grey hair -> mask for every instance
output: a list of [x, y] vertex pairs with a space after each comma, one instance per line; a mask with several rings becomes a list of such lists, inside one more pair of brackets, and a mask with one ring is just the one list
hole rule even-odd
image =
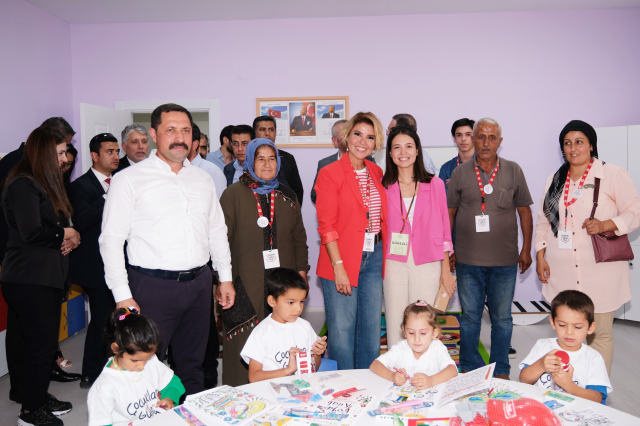
[[151, 139], [148, 130], [143, 126], [139, 124], [132, 124], [127, 126], [123, 129], [123, 130], [121, 134], [121, 142], [126, 144], [131, 133], [135, 131], [145, 135], [149, 141]]
[[336, 127], [340, 124], [344, 124], [348, 122], [348, 120], [344, 119], [340, 119], [333, 124], [331, 130], [332, 137], [338, 137], [336, 134]]
[[502, 130], [501, 126], [498, 122], [498, 121], [492, 118], [487, 117], [483, 118], [482, 118], [475, 123], [473, 127], [473, 131], [474, 139], [476, 136], [478, 127], [483, 124], [497, 125], [498, 129], [499, 135], [502, 136]]

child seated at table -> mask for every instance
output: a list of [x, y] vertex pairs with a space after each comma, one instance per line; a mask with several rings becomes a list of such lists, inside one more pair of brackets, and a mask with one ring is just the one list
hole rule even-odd
[[441, 331], [436, 322], [436, 313], [433, 307], [429, 305], [424, 301], [419, 301], [408, 306], [405, 310], [401, 327], [405, 340], [400, 341], [387, 352], [379, 357], [371, 364], [370, 369], [376, 374], [400, 386], [409, 381], [417, 389], [426, 389], [447, 381], [456, 376], [458, 372], [455, 363], [450, 356], [446, 347], [439, 339]]
[[[539, 339], [529, 354], [520, 364], [520, 381], [529, 384], [536, 384], [541, 387], [552, 390], [558, 390], [599, 403], [605, 404], [607, 396], [612, 390], [604, 360], [600, 353], [584, 344], [587, 337], [595, 331], [596, 325], [594, 321], [594, 305], [590, 297], [579, 291], [567, 290], [559, 293], [552, 301], [550, 322], [557, 334], [557, 338]], [[565, 351], [570, 361], [563, 369], [563, 361], [555, 352]]]
[[240, 354], [244, 361], [249, 364], [249, 381], [253, 382], [282, 377], [294, 374], [297, 370], [297, 357], [299, 353], [306, 353], [313, 356], [316, 368], [320, 367], [321, 357], [326, 348], [326, 336], [320, 339], [308, 322], [300, 317], [309, 289], [307, 282], [297, 271], [285, 268], [275, 268], [268, 273], [265, 279], [265, 290], [267, 294], [267, 302], [274, 312], [267, 317], [253, 330]]
[[102, 426], [106, 425], [121, 426], [136, 425], [153, 416], [174, 407], [185, 392], [183, 384], [170, 368], [158, 360], [156, 352], [160, 345], [160, 332], [152, 319], [144, 315], [140, 315], [135, 309], [120, 308], [113, 311], [107, 319], [104, 336], [112, 356], [91, 388], [88, 395], [88, 426]]

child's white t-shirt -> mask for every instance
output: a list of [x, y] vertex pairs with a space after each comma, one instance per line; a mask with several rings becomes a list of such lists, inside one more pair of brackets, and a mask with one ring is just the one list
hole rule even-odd
[[[136, 382], [140, 376], [141, 372], [131, 371], [120, 371], [105, 366], [88, 393], [88, 408], [89, 426], [102, 426], [106, 425], [121, 426], [126, 426], [131, 423], [135, 425], [159, 413], [154, 408], [159, 401], [158, 392], [165, 388], [173, 378], [174, 374], [172, 370], [164, 364], [154, 355], [148, 360], [142, 373], [142, 378]], [[107, 364], [111, 363], [112, 357]], [[163, 412], [163, 408], [158, 411]]]
[[419, 359], [416, 359], [411, 348], [406, 339], [399, 342], [388, 351], [377, 358], [384, 366], [390, 369], [396, 368], [400, 369], [404, 368], [407, 373], [411, 376], [417, 373], [422, 373], [431, 376], [440, 372], [450, 365], [455, 367], [455, 363], [450, 356], [446, 347], [440, 340], [434, 339], [430, 344], [426, 352], [421, 355]]
[[[583, 343], [581, 347], [578, 351], [564, 351], [570, 356], [570, 364], [574, 367], [573, 378], [573, 382], [579, 386], [586, 389], [593, 389], [603, 393], [603, 400], [613, 390], [608, 376], [605, 363], [600, 353]], [[526, 367], [533, 364], [553, 350], [563, 350], [559, 345], [556, 338], [549, 338], [538, 340], [530, 352], [519, 365], [520, 371]], [[549, 373], [547, 371], [537, 380], [536, 385], [551, 390], [564, 390], [554, 382]]]
[[240, 354], [243, 360], [248, 364], [251, 358], [263, 365], [263, 371], [272, 371], [287, 367], [289, 363], [289, 352], [292, 347], [298, 348], [302, 351], [311, 352], [311, 347], [319, 338], [308, 321], [300, 318], [293, 322], [280, 323], [272, 319], [271, 313], [253, 330]]

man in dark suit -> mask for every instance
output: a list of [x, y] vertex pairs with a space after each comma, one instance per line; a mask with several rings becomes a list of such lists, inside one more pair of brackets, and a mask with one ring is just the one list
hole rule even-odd
[[323, 114], [322, 118], [340, 118], [340, 115], [336, 113], [335, 112], [335, 107], [331, 105], [330, 107], [329, 105], [328, 112], [324, 114]]
[[132, 124], [124, 128], [121, 135], [122, 149], [126, 154], [120, 159], [118, 167], [114, 174], [130, 166], [143, 160], [147, 157], [149, 146], [148, 142], [150, 138], [148, 131], [145, 127], [139, 124]]
[[[293, 155], [279, 148], [278, 149], [281, 162], [280, 176], [279, 181], [290, 188], [294, 191], [301, 206], [302, 206], [304, 191], [295, 158]], [[257, 116], [253, 122], [253, 127], [256, 137], [270, 139], [275, 145], [276, 141], [276, 122], [274, 118], [269, 116]]]
[[313, 120], [307, 116], [307, 109], [303, 107], [300, 111], [300, 115], [295, 117], [292, 122], [290, 127], [292, 135], [297, 132], [314, 130], [313, 124]]
[[104, 276], [104, 266], [100, 252], [98, 241], [101, 231], [103, 210], [112, 175], [117, 169], [119, 164], [119, 150], [117, 140], [111, 133], [101, 133], [90, 140], [89, 147], [93, 164], [91, 169], [70, 184], [68, 193], [73, 209], [72, 219], [75, 228], [81, 235], [82, 244], [72, 252], [70, 260], [70, 276], [73, 283], [82, 286], [89, 299], [91, 318], [86, 335], [83, 358], [81, 388], [89, 388], [101, 372], [107, 360], [102, 339], [104, 324], [108, 315], [116, 306], [112, 293], [106, 284]]
[[[340, 159], [347, 151], [347, 145], [340, 135], [341, 132], [347, 120], [343, 119], [335, 122], [332, 127], [332, 142], [334, 147], [338, 148], [338, 152], [322, 159], [318, 163], [318, 167], [311, 193], [311, 199], [313, 204], [316, 205], [316, 197], [315, 184], [320, 170], [324, 167]], [[375, 159], [371, 156], [365, 158], [375, 164]]]

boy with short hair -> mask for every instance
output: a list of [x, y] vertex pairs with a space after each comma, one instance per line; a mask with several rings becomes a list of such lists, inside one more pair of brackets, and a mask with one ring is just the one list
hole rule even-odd
[[[559, 293], [552, 301], [550, 322], [557, 334], [557, 338], [539, 339], [529, 354], [520, 364], [520, 381], [553, 390], [560, 390], [573, 395], [606, 405], [606, 399], [612, 389], [603, 357], [597, 351], [584, 344], [587, 336], [595, 331], [596, 325], [594, 321], [594, 304], [587, 294], [573, 290], [567, 290]], [[562, 359], [555, 354], [559, 351], [565, 351], [569, 356], [569, 366], [564, 369]]]
[[306, 352], [314, 355], [316, 368], [320, 366], [321, 356], [326, 348], [326, 336], [320, 339], [308, 322], [300, 317], [309, 289], [307, 282], [297, 271], [285, 268], [275, 268], [268, 273], [265, 280], [265, 289], [268, 295], [267, 301], [273, 312], [256, 327], [249, 337], [240, 355], [249, 365], [249, 382], [253, 382], [282, 377], [294, 374], [297, 369], [297, 353]]

